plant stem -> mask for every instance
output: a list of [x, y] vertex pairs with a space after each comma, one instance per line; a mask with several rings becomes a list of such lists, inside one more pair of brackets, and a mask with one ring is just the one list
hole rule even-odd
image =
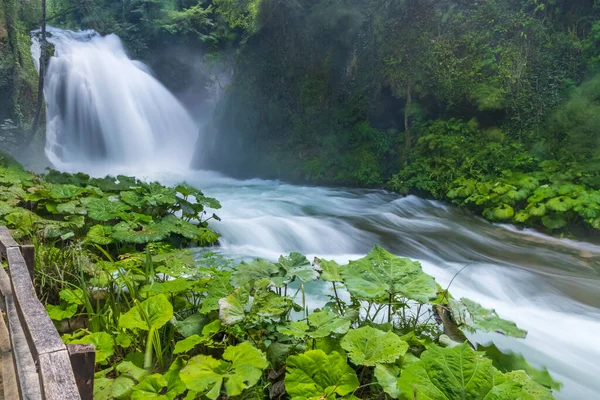
[[417, 325], [419, 320], [422, 304], [419, 304], [416, 315], [415, 320], [414, 327], [416, 328]]
[[391, 323], [392, 317], [392, 295], [390, 292], [389, 296], [388, 311], [388, 323]]
[[154, 332], [154, 328], [150, 328], [147, 338], [146, 344], [146, 348], [144, 358], [144, 369], [149, 370], [151, 370], [152, 366], [152, 354], [153, 346]]
[[308, 318], [308, 314], [307, 310], [306, 305], [305, 291], [304, 284], [301, 285], [302, 296], [302, 300], [304, 313], [305, 313], [304, 318]]
[[343, 312], [341, 304], [337, 291], [335, 282], [332, 282], [333, 286], [333, 288], [336, 300], [340, 314], [341, 315], [343, 315]]

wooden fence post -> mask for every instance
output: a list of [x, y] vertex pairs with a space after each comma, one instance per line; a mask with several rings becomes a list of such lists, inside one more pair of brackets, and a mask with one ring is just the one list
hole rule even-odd
[[24, 259], [26, 263], [32, 282], [34, 281], [35, 273], [35, 258], [34, 249], [35, 249], [33, 245], [22, 245], [21, 248], [21, 252]]
[[93, 400], [95, 364], [95, 349], [93, 345], [89, 344], [69, 344], [67, 347], [72, 367], [80, 396], [82, 400]]

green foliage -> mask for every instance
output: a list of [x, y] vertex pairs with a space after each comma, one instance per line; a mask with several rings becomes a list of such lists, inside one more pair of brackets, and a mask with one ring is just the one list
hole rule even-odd
[[414, 393], [415, 397], [440, 398], [506, 399], [527, 398], [542, 400], [552, 396], [550, 391], [532, 380], [525, 372], [503, 374], [494, 368], [490, 359], [485, 358], [483, 354], [473, 351], [467, 343], [451, 348], [441, 348], [437, 346], [431, 346], [422, 354], [419, 361], [409, 365], [402, 373], [398, 381], [398, 386], [403, 393]]
[[489, 346], [478, 346], [477, 351], [484, 351], [487, 357], [491, 358], [495, 367], [502, 372], [523, 371], [536, 382], [541, 385], [551, 389], [560, 390], [562, 384], [554, 380], [549, 373], [546, 368], [537, 369], [530, 365], [523, 356], [517, 353], [505, 352], [500, 351], [494, 344]]
[[[415, 385], [420, 393], [473, 393], [549, 399], [560, 386], [546, 371], [533, 368], [521, 358], [489, 348], [485, 354], [473, 352], [467, 343], [451, 349], [441, 349], [434, 343], [446, 343], [442, 333], [458, 323], [460, 328], [477, 331], [496, 331], [522, 338], [526, 333], [494, 312], [466, 299], [440, 303], [441, 290], [432, 277], [424, 273], [418, 262], [395, 256], [378, 246], [361, 259], [342, 265], [316, 258], [314, 266], [303, 254], [292, 253], [273, 262], [260, 259], [235, 265], [209, 252], [195, 258], [187, 251], [175, 247], [188, 237], [186, 224], [209, 231], [200, 211], [206, 206], [218, 208], [218, 203], [185, 184], [170, 189], [124, 177], [95, 179], [82, 175], [51, 174], [37, 177], [17, 169], [1, 169], [3, 199], [16, 236], [34, 239], [41, 290], [51, 317], [68, 325], [83, 323], [85, 327], [63, 334], [64, 342], [94, 344], [98, 371], [95, 380], [95, 399], [217, 399], [222, 397], [265, 398], [269, 392], [286, 399], [376, 398], [384, 393], [396, 399]], [[335, 296], [311, 312], [299, 292], [318, 278], [333, 286]], [[577, 185], [563, 185], [537, 193], [542, 200], [584, 191]], [[148, 240], [130, 246], [130, 239], [114, 235], [120, 232], [142, 232]], [[442, 328], [439, 316], [441, 306], [454, 313], [454, 318]], [[169, 243], [152, 236], [153, 225], [162, 225]], [[48, 232], [69, 227], [73, 235], [58, 239]], [[497, 186], [487, 191], [505, 196], [513, 189]], [[470, 182], [460, 193], [474, 195], [478, 184]], [[523, 183], [533, 195], [539, 184], [526, 178]], [[337, 288], [345, 287], [351, 297], [345, 301], [338, 296]], [[470, 383], [461, 386], [456, 377], [474, 375]], [[461, 357], [465, 368], [456, 372], [456, 357]], [[297, 284], [301, 288], [292, 296], [290, 289]], [[387, 310], [387, 324], [380, 321]], [[182, 220], [172, 215], [181, 210]], [[86, 213], [73, 215], [80, 207]]]
[[200, 355], [192, 358], [181, 371], [180, 376], [187, 388], [196, 392], [203, 393], [210, 399], [214, 400], [219, 398], [223, 385], [227, 396], [236, 396], [241, 394], [244, 390], [257, 384], [262, 375], [262, 371], [267, 368], [268, 364], [265, 356], [262, 352], [246, 342], [236, 346], [227, 347], [223, 355], [224, 360], [216, 360], [210, 356]]
[[506, 172], [499, 178], [493, 180], [473, 179], [460, 179], [455, 181], [452, 188], [446, 195], [457, 204], [464, 205], [481, 212], [487, 218], [493, 221], [508, 221], [551, 230], [560, 230], [570, 225], [583, 225], [591, 229], [596, 229], [597, 220], [600, 215], [599, 203], [600, 191], [584, 185], [596, 181], [596, 173], [584, 172], [582, 166], [577, 164], [560, 165], [565, 172], [558, 172], [556, 163], [542, 162], [538, 170], [526, 174], [522, 173]]
[[158, 329], [171, 320], [173, 316], [173, 308], [167, 297], [161, 294], [156, 296], [151, 297], [136, 305], [119, 318], [119, 327], [132, 330], [139, 329], [147, 331], [153, 329]]
[[342, 275], [347, 288], [356, 297], [382, 302], [387, 302], [389, 298], [397, 296], [425, 303], [436, 296], [437, 287], [433, 278], [423, 272], [420, 264], [409, 259], [396, 257], [380, 247], [376, 246], [366, 257], [356, 261], [351, 261], [347, 268], [342, 268]]
[[449, 301], [455, 320], [462, 328], [473, 332], [478, 330], [484, 332], [495, 332], [514, 337], [525, 339], [527, 332], [518, 328], [514, 322], [504, 320], [500, 318], [494, 310], [484, 308], [480, 305], [466, 298], [461, 298], [460, 301], [451, 298]]
[[392, 364], [400, 357], [404, 355], [410, 346], [393, 332], [386, 332], [367, 326], [351, 331], [345, 335], [341, 341], [342, 348], [347, 351], [350, 359], [354, 364], [359, 365], [374, 366], [378, 364]]
[[321, 398], [326, 399], [332, 399], [349, 394], [358, 388], [359, 382], [355, 372], [346, 362], [344, 358], [338, 353], [334, 352], [327, 354], [321, 350], [312, 350], [300, 355], [287, 357], [287, 370], [285, 378], [285, 382], [286, 390], [289, 395], [291, 400], [305, 400]]
[[67, 343], [74, 344], [91, 344], [94, 346], [96, 354], [96, 363], [103, 363], [113, 355], [115, 350], [115, 345], [114, 338], [110, 334], [103, 332], [96, 332], [87, 335], [80, 338], [71, 340], [67, 339]]
[[[48, 175], [36, 176], [24, 171], [17, 165], [0, 169], [0, 213], [7, 226], [20, 230], [19, 237], [59, 238], [65, 235], [77, 238], [86, 237], [90, 244], [102, 245], [114, 250], [116, 242], [131, 243], [142, 245], [153, 241], [168, 240], [179, 240], [182, 244], [193, 242], [204, 245], [216, 242], [219, 237], [207, 227], [205, 207], [220, 208], [220, 204], [214, 199], [206, 198], [201, 191], [182, 184], [174, 188], [167, 188], [155, 183], [148, 183], [124, 176], [93, 179], [83, 174], [69, 175], [51, 171]], [[174, 214], [181, 211], [184, 219], [177, 218]]]
[[292, 252], [288, 257], [281, 256], [276, 264], [260, 259], [247, 263], [243, 263], [244, 268], [240, 268], [233, 272], [231, 283], [236, 286], [241, 286], [250, 281], [264, 278], [269, 280], [277, 287], [283, 287], [297, 280], [304, 282], [312, 281], [317, 279], [319, 275], [318, 273], [305, 256], [296, 252]]

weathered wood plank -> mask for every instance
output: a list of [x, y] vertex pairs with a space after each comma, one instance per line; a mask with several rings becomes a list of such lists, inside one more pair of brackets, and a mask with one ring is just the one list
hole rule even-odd
[[13, 295], [12, 294], [12, 289], [9, 276], [8, 275], [5, 270], [5, 269], [0, 267], [0, 291], [4, 297]]
[[71, 344], [67, 346], [71, 364], [81, 399], [84, 400], [93, 400], [95, 364], [95, 349], [93, 345], [89, 344]]
[[35, 275], [35, 261], [34, 248], [36, 248], [32, 245], [21, 245], [20, 247], [22, 255], [24, 259], [28, 269], [30, 276], [30, 277], [33, 282]]
[[11, 343], [13, 354], [14, 368], [16, 372], [19, 389], [23, 399], [42, 400], [39, 379], [34, 361], [30, 351], [30, 348], [20, 323], [19, 317], [12, 297], [10, 296], [5, 299], [7, 307], [6, 313], [8, 321]]
[[4, 226], [0, 226], [0, 253], [4, 253], [5, 254], [8, 248], [13, 247], [19, 247], [19, 244], [13, 239], [9, 230]]
[[39, 359], [39, 376], [45, 400], [79, 400], [81, 399], [72, 369], [68, 351], [65, 349], [56, 352], [40, 354]]
[[9, 262], [9, 274], [12, 286], [13, 297], [17, 306], [17, 311], [30, 347], [34, 359], [37, 359], [39, 355], [64, 350], [66, 351], [66, 347], [60, 337], [50, 318], [47, 313], [45, 308], [37, 298], [26, 264], [21, 254], [20, 249], [11, 247], [7, 249], [7, 254]]
[[8, 296], [12, 296], [12, 289], [10, 281], [8, 275], [2, 266], [0, 266], [0, 293], [2, 294], [0, 297], [0, 307], [2, 310], [6, 310], [6, 306], [5, 299]]
[[16, 377], [13, 356], [9, 332], [4, 319], [1, 315], [0, 318], [0, 358], [2, 379], [3, 393], [4, 399], [19, 399], [19, 389], [18, 382]]

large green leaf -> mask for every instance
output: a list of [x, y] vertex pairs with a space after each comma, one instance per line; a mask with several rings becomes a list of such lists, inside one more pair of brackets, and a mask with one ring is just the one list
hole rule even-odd
[[22, 235], [30, 235], [36, 232], [36, 228], [38, 223], [43, 220], [43, 219], [34, 213], [28, 210], [20, 208], [15, 208], [17, 210], [3, 217], [9, 225], [17, 230], [15, 237], [17, 238]]
[[308, 316], [308, 321], [312, 329], [308, 334], [313, 338], [322, 338], [330, 335], [331, 334], [345, 334], [349, 329], [351, 324], [350, 320], [341, 317], [327, 310], [324, 311], [314, 312]]
[[397, 359], [405, 354], [409, 347], [408, 343], [404, 341], [396, 334], [392, 332], [384, 332], [369, 326], [365, 326], [358, 329], [351, 330], [342, 338], [341, 343], [342, 348], [348, 352], [348, 356], [355, 365], [375, 366], [377, 364], [381, 364], [394, 363]]
[[222, 385], [230, 367], [230, 364], [221, 360], [217, 360], [210, 356], [204, 355], [201, 355], [191, 358], [186, 367], [181, 370], [180, 377], [188, 389], [202, 393], [210, 399], [215, 400], [220, 396]]
[[423, 353], [419, 361], [410, 364], [403, 369], [398, 380], [398, 387], [402, 393], [408, 393], [412, 396], [419, 399], [471, 400], [550, 400], [554, 399], [550, 390], [535, 382], [523, 371], [510, 372], [505, 375], [493, 367], [491, 359], [485, 357], [484, 353], [475, 351], [465, 342], [464, 344], [450, 348], [442, 348], [433, 344]]
[[195, 283], [189, 279], [185, 278], [176, 278], [178, 279], [169, 280], [162, 282], [154, 282], [150, 284], [143, 286], [140, 290], [141, 293], [145, 295], [168, 294], [177, 294], [185, 292], [193, 288]]
[[336, 351], [328, 355], [323, 350], [312, 350], [296, 356], [291, 356], [286, 360], [287, 372], [285, 378], [285, 388], [291, 400], [332, 400], [351, 393], [358, 388], [359, 382], [355, 372], [346, 362], [344, 358]]
[[586, 218], [595, 218], [600, 216], [600, 202], [592, 200], [592, 196], [586, 192], [579, 196], [574, 204], [573, 210], [578, 213], [581, 217]]
[[[419, 399], [445, 399], [449, 400], [478, 399], [485, 399], [487, 395], [494, 387], [503, 383], [506, 379], [492, 365], [492, 361], [480, 353], [473, 351], [467, 343], [451, 348], [443, 348], [433, 345], [422, 353], [420, 361], [411, 364], [403, 370], [398, 381], [398, 386], [401, 392], [409, 394]], [[509, 399], [506, 397], [498, 397], [498, 399]]]
[[[201, 331], [201, 335], [195, 334], [190, 335], [185, 339], [180, 341], [176, 343], [173, 353], [176, 354], [185, 353], [191, 350], [199, 344], [205, 344], [210, 345], [212, 342], [212, 337], [216, 334], [221, 331], [221, 324], [220, 320], [216, 320], [204, 326]], [[197, 315], [202, 315], [200, 314], [194, 314]]]
[[280, 280], [278, 279], [274, 279], [274, 283], [278, 286], [286, 285], [298, 279], [302, 282], [309, 282], [318, 279], [319, 275], [317, 271], [305, 256], [296, 252], [291, 252], [288, 257], [281, 256], [277, 265], [283, 271], [283, 275]]
[[366, 257], [349, 263], [342, 271], [344, 282], [351, 294], [357, 297], [377, 301], [388, 301], [390, 296], [399, 295], [403, 297], [424, 303], [436, 297], [437, 286], [433, 277], [424, 273], [419, 263], [406, 258], [401, 258], [393, 255], [377, 245]]
[[119, 327], [129, 329], [140, 329], [144, 330], [157, 329], [169, 322], [173, 316], [173, 307], [165, 295], [161, 294], [156, 296], [151, 297], [140, 303], [136, 303], [130, 310], [120, 316], [119, 321]]
[[24, 186], [28, 186], [32, 185], [32, 181], [34, 177], [31, 173], [24, 171], [20, 166], [16, 165], [14, 166], [10, 166], [7, 168], [0, 168], [0, 186], [10, 186], [20, 184]]
[[116, 397], [112, 395], [112, 388], [114, 383], [113, 379], [106, 378], [105, 376], [101, 376], [97, 373], [94, 379], [93, 398], [95, 400], [111, 400]]
[[55, 321], [61, 321], [73, 317], [77, 313], [78, 305], [76, 304], [68, 304], [54, 305], [48, 304], [46, 306], [46, 310], [51, 319]]
[[183, 237], [197, 242], [202, 245], [213, 243], [218, 240], [218, 235], [214, 232], [206, 228], [194, 224], [177, 217], [174, 215], [168, 215], [161, 220], [161, 224], [172, 233], [179, 235]]
[[400, 369], [397, 365], [391, 364], [376, 364], [374, 371], [374, 375], [376, 379], [378, 384], [382, 387], [383, 391], [392, 397], [392, 398], [397, 399], [400, 395], [400, 391], [397, 384], [398, 377], [400, 373]]
[[159, 374], [154, 374], [147, 377], [140, 383], [136, 385], [132, 388], [131, 400], [143, 400], [147, 399], [164, 400], [171, 400], [174, 398], [166, 395], [162, 393], [164, 388], [167, 386], [167, 381], [163, 375]]
[[243, 320], [245, 316], [245, 310], [249, 303], [249, 292], [245, 285], [238, 288], [232, 293], [226, 297], [219, 300], [219, 316], [222, 322], [226, 325], [231, 325], [239, 322]]
[[219, 300], [229, 295], [234, 289], [230, 282], [231, 275], [227, 272], [217, 272], [210, 275], [209, 279], [209, 283], [206, 289], [206, 295], [202, 302], [200, 312], [205, 314], [219, 309]]
[[[292, 301], [275, 293], [269, 289], [270, 281], [267, 279], [261, 279], [250, 284], [240, 287], [226, 297], [219, 300], [219, 315], [222, 322], [227, 325], [239, 323], [247, 317], [255, 320], [276, 319], [287, 312], [292, 306]], [[248, 307], [250, 303], [250, 292], [252, 288], [253, 299], [251, 307]]]
[[280, 333], [288, 336], [292, 336], [298, 338], [303, 338], [307, 336], [309, 328], [309, 325], [304, 321], [292, 321], [288, 323], [277, 328]]
[[118, 400], [123, 400], [130, 399], [131, 394], [133, 386], [135, 385], [135, 380], [128, 376], [118, 376], [112, 383], [110, 395], [110, 399], [114, 398]]
[[257, 259], [248, 263], [242, 262], [236, 267], [234, 272], [232, 273], [231, 280], [232, 285], [238, 287], [246, 284], [250, 282], [266, 278], [269, 279], [280, 274], [279, 269], [277, 265], [268, 261], [261, 259]]
[[495, 332], [514, 337], [521, 338], [526, 337], [527, 332], [517, 327], [514, 322], [505, 320], [499, 317], [495, 310], [491, 309], [486, 309], [479, 304], [471, 300], [462, 297], [459, 301], [451, 298], [449, 302], [453, 312], [455, 321], [458, 323], [459, 327], [473, 332], [477, 330], [485, 332]]
[[255, 385], [260, 380], [263, 370], [267, 368], [268, 364], [265, 354], [247, 342], [238, 345], [227, 347], [223, 355], [224, 360], [217, 360], [209, 356], [201, 355], [191, 358], [187, 365], [180, 371], [180, 377], [188, 389], [202, 393], [210, 399], [214, 400], [219, 397], [224, 383], [225, 392], [229, 397], [239, 395], [246, 389]]
[[0, 218], [4, 216], [12, 213], [18, 210], [17, 209], [17, 208], [11, 205], [6, 202], [2, 201], [0, 201]]
[[565, 196], [559, 196], [546, 201], [546, 208], [553, 211], [561, 212], [565, 212], [571, 209], [576, 203], [576, 201], [569, 197]]
[[136, 207], [138, 208], [143, 206], [144, 204], [144, 200], [141, 194], [138, 193], [134, 191], [125, 191], [120, 193], [120, 197], [123, 202], [131, 206]]
[[484, 210], [483, 215], [488, 219], [494, 221], [500, 221], [512, 218], [515, 214], [514, 208], [507, 204], [503, 204], [499, 206], [492, 208], [488, 208]]
[[77, 200], [68, 202], [56, 205], [56, 210], [58, 214], [72, 214], [87, 215], [87, 209], [81, 205], [81, 203]]
[[326, 281], [333, 282], [343, 282], [343, 278], [341, 274], [341, 266], [334, 261], [330, 261], [317, 258], [315, 258], [316, 264], [320, 267], [321, 271], [321, 278]]
[[70, 304], [83, 305], [85, 297], [82, 289], [78, 288], [73, 289], [66, 289], [59, 291], [59, 295], [61, 299]]
[[202, 191], [193, 187], [185, 182], [176, 186], [174, 189], [184, 197], [193, 196], [197, 203], [204, 207], [215, 209], [221, 208], [220, 204], [217, 200], [213, 198], [205, 197]]
[[548, 370], [544, 367], [540, 368], [536, 368], [529, 364], [521, 354], [509, 352], [511, 351], [503, 352], [494, 345], [492, 344], [488, 346], [479, 345], [477, 349], [480, 351], [485, 351], [486, 355], [491, 358], [495, 367], [502, 372], [521, 371], [526, 372], [531, 379], [540, 384], [548, 388], [559, 390], [563, 384], [553, 379]]
[[78, 186], [67, 184], [53, 184], [45, 184], [47, 191], [47, 195], [52, 199], [60, 200], [67, 199], [71, 200], [83, 194], [86, 190]]
[[109, 192], [114, 192], [126, 190], [139, 184], [135, 178], [119, 175], [116, 177], [107, 176], [104, 178], [97, 178], [90, 180], [90, 183], [99, 187], [101, 190]]
[[292, 305], [292, 301], [275, 293], [267, 288], [263, 288], [255, 291], [254, 296], [254, 300], [251, 307], [251, 313], [255, 314], [262, 319], [276, 319], [285, 314]]
[[174, 323], [175, 327], [179, 333], [185, 337], [188, 337], [194, 334], [201, 334], [204, 326], [208, 323], [209, 319], [205, 314], [196, 313], [186, 318], [182, 321], [175, 321]]
[[84, 204], [88, 211], [89, 218], [99, 221], [107, 221], [119, 218], [120, 213], [130, 210], [129, 206], [119, 201], [111, 201], [105, 198], [88, 198]]
[[555, 214], [549, 214], [542, 217], [542, 222], [545, 227], [552, 230], [557, 229], [563, 228], [567, 225], [567, 221], [563, 215], [561, 214], [553, 213]]
[[101, 245], [107, 245], [113, 243], [112, 232], [112, 226], [95, 225], [91, 227], [86, 236], [87, 240], [93, 243]]
[[551, 390], [541, 385], [533, 380], [528, 376], [526, 372], [522, 371], [513, 371], [505, 374], [506, 379], [510, 381], [518, 383], [520, 385], [522, 392], [526, 393], [529, 397], [522, 394], [521, 398], [529, 399], [534, 400], [555, 400]]
[[112, 238], [115, 240], [126, 243], [132, 243], [143, 244], [151, 242], [165, 240], [171, 233], [170, 227], [168, 224], [164, 224], [160, 222], [154, 222], [144, 225], [128, 222], [120, 222], [113, 227]]
[[136, 381], [140, 381], [150, 373], [147, 370], [139, 367], [129, 361], [124, 361], [119, 363], [116, 368], [117, 372], [119, 372], [120, 376], [126, 376], [130, 377]]
[[196, 334], [194, 334], [182, 340], [177, 342], [173, 351], [173, 354], [177, 354], [186, 353], [196, 347], [198, 344], [205, 343], [208, 339]]
[[176, 193], [175, 189], [169, 188], [163, 186], [158, 183], [143, 183], [140, 192], [143, 196], [143, 200], [144, 206], [150, 206], [154, 207], [161, 206], [171, 206], [175, 204], [177, 200]]

